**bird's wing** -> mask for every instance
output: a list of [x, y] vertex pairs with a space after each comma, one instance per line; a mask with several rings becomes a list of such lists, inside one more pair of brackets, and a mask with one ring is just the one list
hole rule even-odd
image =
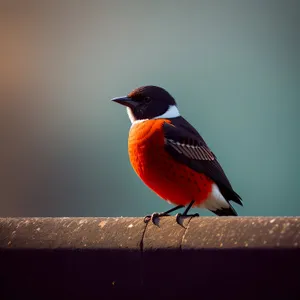
[[185, 138], [181, 136], [181, 138], [171, 136], [167, 128], [166, 132], [168, 133], [165, 136], [165, 142], [166, 146], [170, 146], [177, 151], [175, 152], [181, 155], [184, 155], [185, 158], [202, 161], [212, 161], [216, 159], [215, 155], [213, 154], [209, 148], [204, 145], [200, 144], [198, 140], [197, 139], [189, 138]]
[[230, 200], [242, 205], [241, 198], [233, 189], [228, 179], [213, 152], [209, 148], [201, 136], [186, 120], [181, 117], [170, 120], [173, 123], [164, 123], [163, 128], [165, 140], [165, 150], [177, 161], [186, 165], [195, 171], [204, 174], [214, 181], [218, 186], [225, 199], [229, 201]]

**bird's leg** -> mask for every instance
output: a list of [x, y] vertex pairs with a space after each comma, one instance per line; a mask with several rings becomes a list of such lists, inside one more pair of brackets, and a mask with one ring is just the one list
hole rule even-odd
[[189, 214], [187, 214], [188, 212], [194, 203], [196, 201], [194, 200], [192, 201], [190, 201], [192, 202], [188, 205], [183, 213], [184, 214], [178, 213], [176, 215], [176, 221], [179, 225], [180, 224], [179, 220], [181, 216], [191, 217], [195, 217], [200, 215], [198, 213], [192, 214], [187, 215]]
[[160, 213], [156, 213], [156, 212], [151, 215], [149, 215], [145, 216], [144, 221], [146, 223], [147, 223], [151, 220], [154, 224], [155, 218], [163, 216], [168, 216], [169, 214], [170, 213], [174, 211], [184, 207], [183, 205], [179, 205], [175, 207], [174, 207], [169, 210], [165, 212]]

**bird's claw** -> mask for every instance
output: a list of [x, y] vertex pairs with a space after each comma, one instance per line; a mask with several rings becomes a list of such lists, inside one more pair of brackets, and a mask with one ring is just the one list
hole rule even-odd
[[150, 215], [148, 215], [144, 217], [144, 222], [147, 223], [151, 220], [154, 225], [155, 223], [155, 219], [162, 216], [167, 216], [170, 214], [160, 213], [154, 212], [156, 213], [154, 213]]
[[177, 213], [176, 216], [176, 223], [179, 224], [180, 224], [180, 217], [183, 215], [181, 213]]
[[198, 213], [186, 215], [179, 213], [177, 213], [176, 216], [176, 224], [177, 222], [180, 226], [180, 218], [181, 216], [188, 217], [199, 217], [199, 214]]
[[151, 220], [154, 225], [155, 218], [158, 217], [159, 214], [157, 213], [153, 213], [153, 214], [145, 216], [144, 218], [144, 222], [147, 223]]

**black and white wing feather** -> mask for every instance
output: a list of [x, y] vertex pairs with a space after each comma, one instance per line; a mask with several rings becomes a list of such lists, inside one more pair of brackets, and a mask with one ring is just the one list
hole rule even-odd
[[179, 153], [186, 156], [187, 158], [204, 161], [211, 161], [215, 159], [214, 155], [206, 146], [202, 145], [198, 145], [194, 140], [190, 140], [186, 142], [182, 142], [176, 141], [172, 139], [166, 139], [165, 142], [168, 145], [172, 147]]
[[241, 205], [242, 205], [241, 198], [233, 189], [228, 179], [213, 152], [209, 148], [201, 136], [192, 125], [188, 123], [183, 117], [176, 117], [178, 118], [170, 119], [172, 123], [164, 123], [163, 127], [165, 140], [165, 148], [175, 160], [186, 165], [195, 171], [201, 173], [203, 173], [214, 181], [218, 186], [223, 196], [227, 201], [231, 200]]

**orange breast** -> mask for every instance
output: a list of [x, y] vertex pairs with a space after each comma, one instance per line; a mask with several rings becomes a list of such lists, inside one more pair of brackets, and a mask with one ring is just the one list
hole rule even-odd
[[204, 202], [207, 198], [212, 188], [212, 181], [203, 174], [198, 173], [186, 166], [175, 161], [164, 148], [164, 138], [162, 126], [165, 122], [172, 123], [166, 119], [158, 119], [144, 121], [133, 125], [130, 130], [129, 134], [128, 145], [129, 158], [133, 168], [142, 181], [157, 194], [164, 199], [169, 201], [177, 205], [186, 205], [194, 199], [196, 206]]

